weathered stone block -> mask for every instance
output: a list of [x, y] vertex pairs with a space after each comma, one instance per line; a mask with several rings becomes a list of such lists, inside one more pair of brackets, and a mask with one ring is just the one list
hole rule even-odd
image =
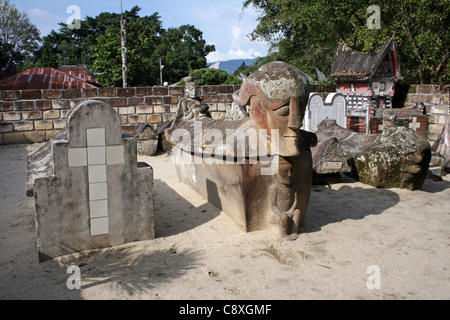
[[45, 131], [35, 131], [31, 132], [24, 132], [25, 140], [25, 142], [30, 143], [40, 143], [45, 141], [45, 137], [46, 137]]
[[12, 123], [0, 123], [0, 133], [11, 132], [13, 131], [13, 127]]
[[53, 122], [50, 120], [42, 120], [40, 121], [35, 121], [34, 123], [36, 131], [37, 130], [49, 130], [53, 129]]
[[5, 101], [17, 100], [21, 99], [21, 91], [19, 90], [2, 90], [1, 93], [1, 99]]
[[144, 163], [137, 163], [137, 147], [135, 138], [122, 138], [119, 116], [112, 108], [98, 101], [86, 101], [74, 107], [68, 115], [67, 126], [37, 151], [28, 158], [27, 196], [34, 196], [36, 212], [35, 216], [37, 235], [37, 245], [40, 261], [75, 252], [118, 245], [130, 242], [154, 239], [153, 200], [153, 172], [151, 167]]
[[52, 108], [52, 101], [44, 100], [37, 100], [36, 102], [35, 100], [36, 109], [39, 110], [48, 110]]
[[21, 112], [15, 111], [17, 112], [7, 112], [3, 113], [3, 121], [14, 121], [21, 120]]
[[136, 86], [135, 91], [136, 96], [147, 96], [152, 95], [152, 87], [137, 87]]
[[42, 119], [42, 112], [40, 111], [23, 111], [22, 114], [22, 119], [25, 120], [37, 120]]
[[22, 93], [22, 99], [27, 100], [32, 100], [41, 99], [42, 97], [42, 92], [41, 90], [33, 89], [29, 89], [27, 90], [23, 90]]
[[3, 143], [8, 144], [20, 143], [24, 142], [24, 133], [22, 132], [13, 132], [11, 133], [4, 133], [3, 136]]
[[62, 90], [58, 89], [46, 89], [41, 91], [43, 92], [42, 93], [43, 99], [60, 99], [62, 96]]
[[34, 129], [34, 126], [33, 121], [19, 121], [13, 123], [14, 131], [29, 131]]
[[58, 110], [46, 110], [48, 111], [43, 111], [43, 119], [58, 119], [60, 116], [60, 111]]
[[66, 99], [70, 99], [81, 98], [82, 96], [81, 89], [67, 89], [63, 90], [63, 98]]
[[35, 110], [35, 105], [34, 101], [15, 101], [13, 105], [14, 110], [23, 111], [30, 111]]

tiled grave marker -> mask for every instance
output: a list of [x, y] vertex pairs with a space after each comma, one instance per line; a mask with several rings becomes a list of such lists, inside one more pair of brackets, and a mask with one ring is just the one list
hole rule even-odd
[[342, 94], [338, 93], [330, 93], [326, 98], [324, 102], [322, 98], [318, 93], [310, 93], [310, 95], [305, 114], [304, 123], [303, 129], [309, 131], [316, 132], [318, 124], [327, 118], [332, 120], [336, 120], [337, 124], [345, 128], [346, 128], [346, 114], [347, 102], [345, 98]]
[[95, 248], [102, 248], [139, 240], [154, 239], [153, 204], [153, 173], [151, 167], [142, 163], [137, 163], [137, 142], [133, 137], [122, 138], [119, 115], [110, 107], [99, 101], [86, 101], [74, 107], [68, 114], [66, 127], [34, 154], [29, 157], [28, 166], [28, 187], [27, 194], [35, 197], [37, 241], [41, 261], [50, 258], [69, 253]]

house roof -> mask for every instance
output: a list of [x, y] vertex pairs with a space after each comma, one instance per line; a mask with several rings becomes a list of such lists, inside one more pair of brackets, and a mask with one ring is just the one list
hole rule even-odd
[[65, 65], [60, 67], [56, 70], [64, 72], [79, 78], [89, 83], [94, 85], [99, 86], [99, 85], [95, 79], [89, 71], [81, 66], [75, 65]]
[[393, 40], [395, 36], [393, 36], [376, 52], [366, 53], [355, 50], [342, 43], [337, 49], [330, 76], [340, 80], [366, 80], [372, 78], [375, 73], [388, 52], [393, 49], [395, 59], [393, 62], [395, 71], [395, 75], [397, 78], [401, 78], [398, 63], [398, 55], [396, 46]]
[[0, 90], [13, 90], [36, 89], [59, 89], [82, 88], [94, 88], [95, 86], [84, 79], [72, 75], [52, 68], [32, 68], [0, 80]]

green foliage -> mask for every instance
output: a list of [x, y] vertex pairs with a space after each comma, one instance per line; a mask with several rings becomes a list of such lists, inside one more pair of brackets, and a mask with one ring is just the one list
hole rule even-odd
[[[228, 85], [239, 84], [243, 83], [239, 79], [223, 70], [214, 69], [210, 68], [201, 69], [193, 70], [188, 74], [194, 78], [194, 82], [198, 85]], [[182, 80], [178, 83], [179, 87], [184, 85], [184, 80]]]
[[[341, 42], [357, 50], [368, 52], [378, 49], [393, 33], [400, 49], [402, 73], [408, 83], [447, 83], [450, 79], [449, 57], [450, 25], [449, 14], [450, 8], [448, 0], [380, 0], [375, 3], [370, 0], [349, 0], [345, 1], [329, 0], [245, 0], [244, 7], [253, 6], [261, 12], [257, 27], [252, 33], [252, 38], [265, 40], [270, 42], [274, 50], [277, 49], [281, 60], [292, 64], [309, 74], [314, 74], [315, 67], [327, 74], [330, 73], [336, 48]], [[374, 4], [380, 7], [381, 15], [381, 29], [371, 29], [367, 28], [367, 20], [372, 12], [367, 13], [367, 8]]]
[[38, 48], [40, 39], [40, 34], [37, 28], [31, 23], [27, 14], [18, 10], [15, 5], [6, 0], [0, 2], [0, 61], [1, 67], [5, 67], [9, 60], [13, 63], [19, 65], [19, 70], [22, 63], [27, 63], [34, 51]]
[[[157, 12], [150, 16], [139, 17], [140, 8], [136, 6], [123, 14], [127, 21], [127, 82], [129, 86], [146, 86], [160, 84], [160, 58], [163, 65], [163, 81], [174, 82], [188, 74], [190, 70], [206, 67], [206, 55], [215, 50], [214, 46], [206, 45], [202, 32], [191, 25], [186, 25], [176, 28], [163, 29], [161, 20]], [[59, 32], [53, 31], [44, 38], [43, 45], [37, 53], [37, 65], [44, 67], [56, 67], [69, 64], [82, 64], [90, 66], [96, 71], [102, 74], [97, 79], [104, 86], [122, 86], [122, 69], [120, 19], [120, 14], [103, 12], [96, 17], [87, 17], [82, 21], [80, 29], [69, 29], [66, 24], [60, 22]]]

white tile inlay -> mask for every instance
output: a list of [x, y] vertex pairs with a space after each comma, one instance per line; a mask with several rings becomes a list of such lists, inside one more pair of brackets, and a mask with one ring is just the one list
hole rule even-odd
[[107, 160], [107, 164], [111, 165], [118, 164], [123, 164], [124, 162], [124, 154], [123, 156], [124, 149], [123, 145], [118, 145], [120, 146], [107, 146], [106, 148]]
[[106, 165], [89, 165], [88, 168], [89, 179], [89, 183], [106, 182], [107, 180], [107, 174]]
[[109, 218], [107, 217], [102, 217], [100, 218], [96, 218], [90, 219], [91, 229], [91, 236], [100, 235], [109, 233]]
[[90, 218], [107, 217], [108, 217], [108, 202], [105, 198], [105, 200], [91, 200], [90, 203]]
[[91, 165], [98, 165], [103, 164], [103, 166], [106, 162], [105, 155], [105, 147], [88, 147], [87, 150], [88, 148], [87, 154], [88, 152], [88, 164]]
[[90, 201], [97, 200], [103, 200], [107, 199], [107, 185], [106, 181], [101, 183], [89, 183], [89, 197]]
[[85, 166], [87, 165], [87, 161], [86, 148], [69, 148], [68, 151], [68, 163], [69, 167], [76, 167]]
[[105, 140], [105, 128], [92, 128], [86, 130], [87, 141], [87, 145], [90, 147], [99, 146], [104, 146], [106, 145]]

